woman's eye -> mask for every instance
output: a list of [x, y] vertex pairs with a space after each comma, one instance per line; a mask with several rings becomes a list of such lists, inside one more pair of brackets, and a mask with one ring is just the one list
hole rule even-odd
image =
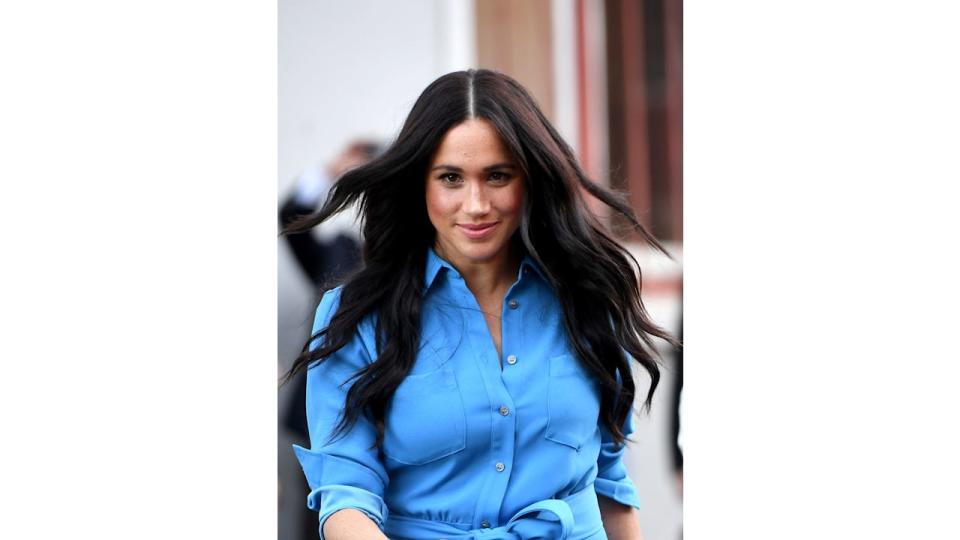
[[504, 182], [510, 179], [510, 175], [503, 172], [494, 172], [490, 174], [490, 179], [497, 182]]
[[454, 173], [446, 173], [439, 176], [439, 178], [443, 183], [450, 184], [457, 183], [459, 180], [459, 176]]

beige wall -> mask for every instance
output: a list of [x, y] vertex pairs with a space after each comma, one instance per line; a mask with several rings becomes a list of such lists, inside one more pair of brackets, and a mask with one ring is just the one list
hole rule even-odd
[[523, 1], [501, 0], [481, 0], [476, 3], [476, 30], [478, 66], [503, 72], [516, 79], [532, 93], [543, 111], [551, 120], [555, 119], [551, 5], [551, 0], [529, 0]]

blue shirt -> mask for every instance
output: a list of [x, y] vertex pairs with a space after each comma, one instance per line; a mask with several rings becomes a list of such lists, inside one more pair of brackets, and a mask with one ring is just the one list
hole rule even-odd
[[[421, 327], [421, 345], [411, 372], [397, 389], [387, 413], [382, 452], [372, 448], [377, 432], [363, 414], [349, 433], [333, 441], [328, 440], [343, 408], [349, 376], [376, 358], [373, 317], [363, 319], [352, 342], [307, 371], [307, 414], [312, 449], [294, 448], [310, 486], [307, 506], [319, 512], [321, 539], [326, 518], [340, 509], [353, 508], [364, 512], [392, 538], [538, 538], [605, 539], [596, 499], [597, 494], [638, 508], [638, 496], [621, 460], [624, 446], [615, 447], [608, 431], [599, 422], [600, 400], [599, 385], [576, 360], [563, 325], [560, 301], [534, 262], [526, 256], [501, 308], [501, 361], [477, 301], [456, 268], [429, 249], [427, 257]], [[326, 327], [337, 309], [341, 286], [324, 294], [317, 310], [314, 332]], [[633, 431], [629, 415], [623, 432]]]

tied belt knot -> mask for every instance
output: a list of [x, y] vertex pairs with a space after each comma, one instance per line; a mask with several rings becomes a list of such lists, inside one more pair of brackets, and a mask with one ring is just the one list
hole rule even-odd
[[546, 499], [535, 502], [518, 511], [508, 522], [499, 527], [464, 530], [452, 524], [392, 514], [384, 525], [388, 536], [415, 539], [470, 540], [571, 540], [590, 537], [603, 529], [593, 485], [562, 499]]

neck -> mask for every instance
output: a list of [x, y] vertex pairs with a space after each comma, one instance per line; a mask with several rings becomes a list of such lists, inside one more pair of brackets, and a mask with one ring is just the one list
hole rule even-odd
[[483, 296], [494, 295], [500, 292], [505, 292], [516, 279], [522, 256], [520, 248], [514, 242], [510, 242], [502, 251], [487, 261], [473, 261], [450, 258], [440, 245], [435, 246], [435, 251], [455, 267], [464, 279], [469, 289], [477, 296]]

